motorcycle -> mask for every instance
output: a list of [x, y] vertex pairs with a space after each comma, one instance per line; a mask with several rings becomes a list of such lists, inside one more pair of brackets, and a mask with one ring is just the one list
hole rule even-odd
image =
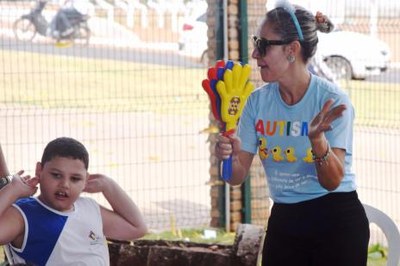
[[17, 40], [24, 41], [32, 41], [37, 34], [44, 36], [53, 38], [58, 43], [64, 41], [68, 41], [73, 42], [76, 40], [81, 40], [83, 44], [88, 45], [90, 40], [91, 32], [88, 26], [88, 22], [89, 16], [85, 15], [78, 17], [72, 18], [70, 21], [73, 28], [72, 33], [66, 36], [55, 35], [53, 30], [51, 28], [50, 24], [43, 15], [42, 13], [48, 1], [37, 1], [35, 6], [31, 10], [28, 14], [23, 15], [19, 18], [13, 23], [13, 31], [15, 36]]

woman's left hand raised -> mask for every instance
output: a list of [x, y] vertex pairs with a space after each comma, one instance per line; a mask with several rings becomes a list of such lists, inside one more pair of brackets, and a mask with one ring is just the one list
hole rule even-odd
[[332, 126], [331, 123], [338, 118], [342, 116], [342, 114], [346, 108], [345, 104], [341, 104], [331, 109], [333, 103], [333, 99], [328, 99], [330, 100], [326, 101], [321, 111], [314, 117], [309, 126], [309, 130], [308, 135], [310, 140], [316, 140], [321, 139], [326, 131], [332, 130]]

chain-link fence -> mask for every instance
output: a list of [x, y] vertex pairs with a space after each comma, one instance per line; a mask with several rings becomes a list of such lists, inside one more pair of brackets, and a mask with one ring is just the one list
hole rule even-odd
[[[201, 1], [193, 1], [177, 6], [147, 5], [130, 1], [138, 5], [123, 5], [124, 1], [103, 2], [97, 1], [88, 24], [92, 34], [88, 46], [77, 39], [74, 44], [66, 42], [57, 45], [53, 38], [37, 33], [32, 40], [16, 40], [13, 24], [22, 15], [30, 11], [29, 1], [0, 1], [1, 8], [0, 67], [0, 118], [3, 129], [0, 133], [0, 140], [11, 171], [24, 169], [31, 175], [46, 143], [55, 137], [69, 136], [77, 138], [86, 145], [91, 155], [89, 171], [105, 173], [118, 181], [142, 210], [150, 229], [167, 229], [173, 227], [197, 227], [208, 226], [210, 219], [209, 154], [208, 135], [213, 129], [208, 127], [209, 101], [200, 83], [206, 76], [204, 49], [200, 39], [191, 42], [190, 50], [183, 45], [191, 40], [181, 34], [197, 26], [202, 27], [202, 22], [191, 20], [190, 4], [196, 12], [203, 8]], [[382, 209], [400, 225], [400, 213], [396, 203], [400, 201], [400, 184], [397, 177], [400, 170], [400, 164], [397, 154], [400, 131], [400, 111], [397, 104], [400, 100], [400, 70], [394, 67], [399, 60], [399, 21], [381, 10], [375, 25], [369, 14], [354, 15], [347, 7], [347, 12], [338, 25], [343, 29], [366, 33], [376, 26], [375, 36], [389, 44], [392, 60], [386, 72], [378, 75], [368, 74], [364, 79], [347, 81], [342, 85], [349, 92], [356, 109], [354, 169], [358, 177], [360, 198], [365, 202]], [[51, 2], [43, 11], [44, 19], [49, 23], [56, 12]], [[247, 1], [262, 10], [266, 5], [261, 1]], [[102, 196], [95, 196], [101, 203], [106, 204]]]

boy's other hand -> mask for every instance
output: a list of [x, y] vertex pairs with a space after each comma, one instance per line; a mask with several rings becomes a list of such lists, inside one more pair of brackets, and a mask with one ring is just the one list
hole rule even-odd
[[16, 191], [17, 191], [19, 197], [28, 197], [34, 195], [38, 189], [37, 186], [39, 182], [39, 178], [37, 177], [32, 177], [29, 175], [25, 175], [23, 176], [24, 171], [20, 170], [18, 173], [13, 175], [13, 180], [12, 178], [11, 184], [15, 190]]
[[105, 183], [107, 182], [108, 177], [104, 176], [106, 175], [98, 174], [89, 174], [86, 186], [84, 190], [84, 192], [92, 193], [96, 193], [103, 192], [106, 185]]

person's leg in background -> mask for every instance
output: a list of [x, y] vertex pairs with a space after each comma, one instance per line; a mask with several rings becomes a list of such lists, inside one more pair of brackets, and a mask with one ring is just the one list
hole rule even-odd
[[56, 21], [55, 26], [56, 24], [56, 29], [60, 34], [60, 36], [66, 36], [65, 32], [70, 28], [71, 28], [71, 24], [67, 16], [66, 10], [64, 9], [60, 9], [56, 16]]
[[65, 21], [65, 25], [66, 25], [65, 29], [62, 33], [62, 37], [63, 35], [64, 37], [70, 35], [74, 31], [72, 22], [78, 21], [82, 16], [82, 14], [78, 12], [75, 8], [66, 8], [68, 9], [64, 9], [63, 14], [64, 12]]

